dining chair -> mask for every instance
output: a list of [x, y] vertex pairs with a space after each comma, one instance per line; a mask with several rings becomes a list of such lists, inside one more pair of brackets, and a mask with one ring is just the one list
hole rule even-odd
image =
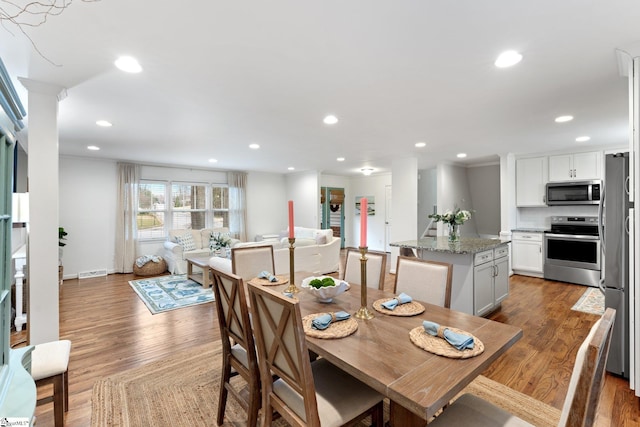
[[[223, 425], [227, 399], [229, 393], [241, 404], [247, 413], [247, 426], [256, 427], [258, 423], [258, 414], [261, 400], [260, 395], [260, 377], [254, 341], [247, 304], [245, 287], [242, 278], [233, 274], [228, 274], [216, 269], [210, 269], [213, 280], [213, 288], [223, 350], [223, 362], [217, 416], [217, 425]], [[248, 391], [247, 395], [234, 387], [230, 382], [231, 377], [239, 374], [246, 381]]]
[[[594, 425], [600, 394], [601, 394], [615, 316], [615, 309], [607, 308], [604, 314], [592, 327], [588, 335], [578, 350], [575, 363], [558, 426], [563, 427], [590, 427]], [[445, 426], [483, 427], [487, 426], [530, 426], [530, 424], [494, 405], [472, 394], [464, 394], [446, 409], [429, 425], [434, 427]]]
[[262, 387], [263, 427], [272, 424], [273, 409], [292, 426], [339, 426], [371, 415], [373, 426], [383, 427], [383, 396], [371, 388], [335, 366], [322, 357], [313, 362], [310, 361], [298, 299], [290, 298], [270, 288], [249, 283], [249, 292], [254, 331], [257, 345]]
[[275, 274], [274, 254], [272, 245], [262, 245], [258, 246], [236, 248], [232, 248], [231, 252], [232, 270], [233, 274], [240, 276], [245, 282], [258, 276], [263, 271], [267, 271], [272, 274]]
[[[367, 251], [366, 255], [367, 261], [367, 273], [366, 275], [367, 287], [377, 288], [383, 291], [386, 271], [386, 264], [387, 256], [386, 252], [376, 251]], [[352, 247], [348, 247], [346, 251], [343, 273], [341, 279], [349, 283], [361, 284], [361, 254], [358, 248]]]
[[449, 263], [425, 260], [415, 257], [398, 256], [393, 292], [396, 294], [403, 292], [415, 299], [437, 305], [446, 308], [450, 308], [452, 281], [453, 265]]
[[35, 345], [31, 355], [31, 375], [35, 382], [37, 387], [53, 384], [53, 395], [41, 398], [37, 400], [37, 405], [53, 402], [54, 410], [54, 427], [62, 427], [64, 424], [64, 413], [68, 411], [69, 407], [68, 388], [68, 367], [71, 345], [71, 341], [67, 340], [59, 340]]

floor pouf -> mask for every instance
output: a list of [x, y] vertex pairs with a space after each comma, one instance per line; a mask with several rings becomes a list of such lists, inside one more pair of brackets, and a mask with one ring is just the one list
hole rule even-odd
[[161, 257], [159, 262], [149, 261], [145, 263], [142, 267], [138, 267], [137, 263], [134, 262], [133, 266], [133, 270], [134, 274], [141, 276], [147, 276], [158, 275], [163, 273], [167, 270], [167, 266], [166, 261]]

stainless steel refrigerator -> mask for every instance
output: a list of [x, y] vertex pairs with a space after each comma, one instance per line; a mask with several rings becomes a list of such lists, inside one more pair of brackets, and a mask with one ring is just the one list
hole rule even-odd
[[602, 227], [601, 232], [602, 248], [604, 255], [604, 271], [600, 286], [605, 295], [605, 306], [616, 309], [616, 317], [607, 365], [607, 370], [612, 373], [629, 378], [629, 264], [629, 209], [634, 206], [629, 200], [628, 188], [629, 170], [629, 162], [628, 153], [606, 154], [605, 163], [604, 195], [600, 210]]

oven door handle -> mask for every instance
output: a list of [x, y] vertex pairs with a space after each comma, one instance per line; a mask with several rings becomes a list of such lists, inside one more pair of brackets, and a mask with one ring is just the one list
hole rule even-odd
[[582, 235], [562, 234], [557, 234], [547, 233], [545, 237], [557, 239], [555, 238], [561, 238], [569, 240], [592, 241], [596, 241], [601, 240], [599, 236]]

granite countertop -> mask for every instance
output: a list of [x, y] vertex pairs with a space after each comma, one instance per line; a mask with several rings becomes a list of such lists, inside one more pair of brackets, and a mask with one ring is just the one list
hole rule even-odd
[[510, 230], [513, 232], [523, 232], [538, 233], [542, 233], [549, 230], [548, 228], [539, 228], [533, 227], [525, 228], [527, 227], [523, 227], [521, 228], [517, 228]]
[[432, 237], [422, 238], [418, 240], [412, 240], [390, 243], [390, 246], [399, 247], [405, 247], [415, 249], [420, 249], [430, 251], [451, 253], [454, 254], [473, 254], [487, 250], [493, 249], [499, 246], [507, 244], [510, 240], [475, 238], [462, 237], [459, 243], [449, 243], [447, 236], [441, 237]]

